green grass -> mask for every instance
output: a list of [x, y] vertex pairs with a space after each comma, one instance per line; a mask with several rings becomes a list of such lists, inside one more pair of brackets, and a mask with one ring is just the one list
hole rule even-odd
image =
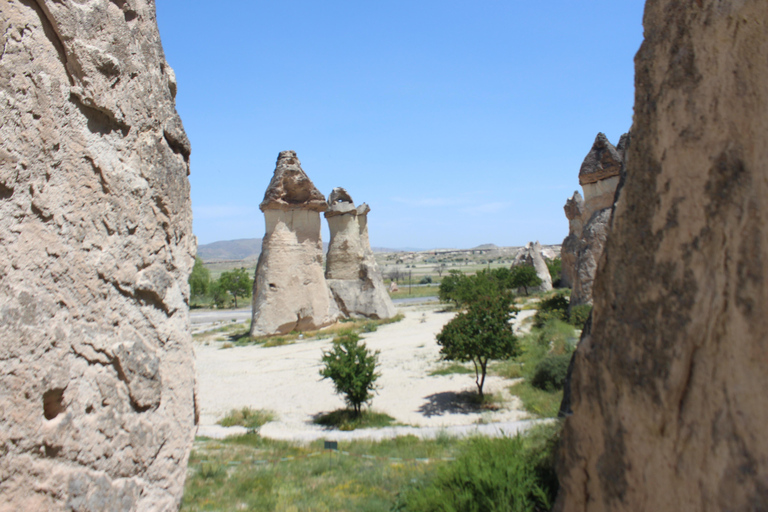
[[428, 376], [437, 376], [455, 374], [474, 374], [475, 370], [459, 363], [453, 362], [451, 363], [445, 363], [440, 367], [429, 372]]
[[313, 420], [314, 424], [346, 431], [368, 428], [379, 428], [395, 425], [395, 419], [386, 414], [368, 410], [364, 410], [357, 416], [353, 410], [347, 409], [339, 409], [329, 413], [323, 414], [317, 417]]
[[[534, 483], [551, 495], [557, 490], [551, 486], [552, 459], [551, 454], [558, 431], [555, 426], [539, 427], [520, 439], [455, 439], [444, 435], [432, 440], [423, 440], [409, 436], [378, 442], [368, 441], [340, 442], [338, 448], [349, 455], [323, 450], [323, 440], [304, 445], [264, 439], [254, 433], [218, 441], [198, 437], [189, 460], [189, 469], [181, 511], [259, 510], [272, 511], [345, 511], [382, 512], [396, 510], [416, 510], [408, 500], [415, 490], [427, 488], [442, 475], [450, 475], [470, 485], [485, 483], [488, 495], [504, 495], [510, 491], [528, 495], [528, 491], [510, 486], [507, 476], [522, 473], [535, 475]], [[476, 508], [433, 508], [424, 510], [481, 510]], [[510, 464], [516, 465], [514, 474], [507, 469]], [[527, 469], [519, 469], [523, 461]]]
[[563, 390], [551, 391], [544, 391], [534, 387], [526, 380], [514, 385], [509, 388], [510, 393], [520, 398], [526, 411], [539, 417], [546, 418], [556, 418], [563, 398]]
[[412, 298], [437, 296], [438, 294], [439, 285], [421, 286], [414, 286], [409, 289], [408, 284], [401, 284], [398, 291], [390, 294], [391, 299]]
[[236, 426], [241, 426], [253, 429], [258, 428], [271, 421], [275, 420], [275, 415], [272, 411], [252, 409], [248, 407], [244, 407], [240, 409], [233, 409], [223, 418], [216, 423], [225, 427]]

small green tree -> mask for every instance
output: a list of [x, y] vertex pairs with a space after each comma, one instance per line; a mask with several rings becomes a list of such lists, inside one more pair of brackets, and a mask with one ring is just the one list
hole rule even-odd
[[526, 265], [519, 265], [511, 269], [511, 276], [510, 285], [514, 288], [523, 288], [526, 296], [528, 295], [528, 288], [539, 286], [542, 282], [541, 278], [539, 278], [534, 267]]
[[207, 295], [209, 293], [210, 283], [210, 273], [200, 258], [196, 257], [192, 271], [189, 278], [190, 292], [192, 297], [199, 297]]
[[324, 379], [329, 378], [334, 382], [334, 386], [337, 394], [344, 394], [346, 403], [353, 408], [356, 416], [360, 414], [362, 404], [371, 400], [375, 389], [375, 382], [380, 375], [376, 370], [378, 362], [379, 351], [371, 352], [364, 343], [359, 342], [359, 336], [352, 332], [347, 332], [334, 339], [331, 350], [323, 353], [322, 358], [323, 368], [319, 371]]
[[487, 367], [490, 360], [506, 359], [515, 356], [518, 352], [517, 341], [509, 321], [516, 311], [510, 307], [512, 300], [511, 293], [497, 289], [490, 294], [479, 297], [470, 303], [466, 311], [459, 314], [446, 324], [437, 336], [437, 341], [441, 348], [440, 352], [444, 360], [467, 362], [472, 361], [475, 369], [476, 383], [480, 397], [483, 398], [483, 388], [487, 372]]
[[227, 307], [230, 299], [230, 295], [228, 291], [222, 286], [221, 280], [215, 280], [210, 283], [209, 289], [210, 293], [213, 303], [216, 308], [223, 308]]
[[253, 283], [244, 267], [227, 272], [223, 272], [219, 279], [219, 284], [222, 289], [228, 292], [232, 295], [234, 302], [234, 307], [237, 308], [237, 297], [250, 297], [252, 292]]

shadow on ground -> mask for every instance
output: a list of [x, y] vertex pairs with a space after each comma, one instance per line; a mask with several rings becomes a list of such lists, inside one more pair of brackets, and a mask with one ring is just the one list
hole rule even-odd
[[426, 403], [419, 407], [418, 412], [427, 417], [440, 416], [444, 414], [468, 414], [482, 412], [484, 409], [476, 393], [464, 391], [465, 392], [442, 392], [433, 394], [425, 397]]

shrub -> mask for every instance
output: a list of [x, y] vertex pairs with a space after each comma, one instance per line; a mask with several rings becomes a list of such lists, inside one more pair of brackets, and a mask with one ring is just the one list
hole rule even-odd
[[253, 429], [258, 428], [275, 419], [274, 413], [270, 411], [253, 409], [248, 407], [244, 407], [240, 409], [233, 409], [223, 418], [216, 423], [225, 427], [234, 426], [242, 426]]
[[420, 280], [419, 284], [423, 284], [422, 285], [426, 284], [430, 284], [433, 282], [431, 276], [425, 276]]
[[334, 340], [331, 350], [323, 353], [322, 358], [323, 368], [319, 371], [323, 378], [329, 378], [333, 381], [337, 394], [345, 394], [345, 400], [349, 406], [353, 407], [356, 414], [360, 414], [362, 404], [369, 401], [373, 396], [371, 392], [375, 389], [375, 382], [380, 375], [375, 371], [378, 363], [379, 351], [373, 352], [369, 351], [364, 343], [359, 343], [359, 336], [353, 332], [343, 332]]
[[567, 372], [571, 357], [571, 354], [563, 354], [561, 355], [551, 355], [544, 358], [536, 367], [531, 384], [536, 388], [547, 391], [553, 391], [562, 389], [566, 378]]
[[570, 309], [569, 318], [569, 322], [577, 328], [582, 329], [588, 318], [590, 314], [592, 309], [592, 305], [588, 304], [584, 304], [582, 305], [574, 306]]
[[545, 481], [538, 480], [539, 466], [547, 463], [548, 459], [541, 448], [527, 449], [522, 436], [511, 438], [476, 438], [469, 441], [455, 461], [449, 465], [442, 466], [431, 481], [408, 488], [400, 495], [394, 509], [401, 511], [435, 512], [442, 511], [468, 512], [481, 510], [491, 512], [548, 510], [556, 492], [550, 489], [549, 474], [544, 475]]
[[541, 328], [548, 322], [552, 320], [567, 321], [568, 317], [569, 300], [563, 295], [557, 294], [542, 301], [534, 318], [534, 327]]

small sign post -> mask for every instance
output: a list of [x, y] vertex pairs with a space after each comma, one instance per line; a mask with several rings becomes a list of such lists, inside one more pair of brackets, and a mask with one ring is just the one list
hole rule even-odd
[[[334, 451], [338, 451], [338, 442], [336, 441], [326, 441], [328, 440], [324, 441], [324, 448], [330, 452], [332, 459], [332, 454]], [[329, 459], [329, 467], [330, 469], [331, 462]]]

